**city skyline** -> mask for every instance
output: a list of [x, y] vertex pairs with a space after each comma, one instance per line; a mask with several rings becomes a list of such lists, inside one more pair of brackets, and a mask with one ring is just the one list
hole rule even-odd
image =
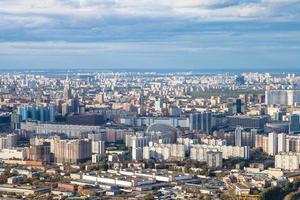
[[149, 69], [169, 68], [180, 69], [247, 69], [273, 68], [280, 69], [295, 69], [299, 68], [300, 40], [300, 26], [299, 22], [300, 0], [287, 1], [279, 0], [274, 1], [266, 0], [261, 1], [257, 0], [246, 1], [242, 0], [216, 0], [210, 1], [204, 0], [149, 1], [145, 0], [139, 1], [128, 0], [124, 1], [82, 0], [49, 0], [41, 1], [5, 0], [0, 2], [1, 29], [0, 38], [0, 68], [97, 68], [114, 69], [118, 68]]

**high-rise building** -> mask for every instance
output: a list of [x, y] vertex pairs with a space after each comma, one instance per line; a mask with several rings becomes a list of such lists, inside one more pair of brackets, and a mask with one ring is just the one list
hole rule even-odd
[[239, 126], [237, 126], [235, 130], [235, 146], [239, 146], [239, 147], [243, 146], [242, 141], [243, 131], [244, 131], [243, 127]]
[[69, 104], [66, 102], [62, 104], [62, 112], [61, 112], [63, 116], [67, 115], [69, 112]]
[[191, 113], [190, 116], [190, 130], [201, 130], [207, 133], [211, 133], [212, 127], [212, 113], [210, 112], [203, 112], [199, 113]]
[[133, 148], [132, 151], [132, 160], [138, 160], [136, 161], [141, 160], [143, 159], [143, 148], [141, 147], [137, 147], [139, 148]]
[[72, 98], [72, 92], [70, 86], [70, 84], [68, 79], [67, 77], [64, 87], [64, 100], [68, 100]]
[[21, 127], [21, 122], [22, 118], [20, 114], [14, 113], [12, 113], [11, 116], [11, 129], [14, 130], [19, 130]]
[[255, 137], [257, 133], [257, 130], [255, 129], [251, 129], [251, 131], [250, 132], [246, 132], [244, 131], [242, 135], [242, 146], [246, 146], [253, 147], [255, 146]]
[[280, 153], [282, 154], [275, 155], [275, 168], [277, 168], [285, 170], [298, 170], [299, 168], [300, 159], [299, 158], [300, 155], [296, 153]]
[[266, 103], [268, 106], [275, 105], [294, 106], [294, 104], [300, 102], [300, 90], [267, 90], [266, 89], [265, 94]]
[[55, 162], [60, 163], [77, 163], [84, 162], [92, 158], [92, 152], [91, 141], [86, 139], [62, 140], [55, 139], [51, 142], [53, 142], [54, 156]]
[[97, 154], [102, 156], [105, 155], [105, 142], [103, 141], [92, 141], [92, 152], [93, 154]]
[[242, 114], [242, 100], [241, 99], [237, 99], [236, 102], [236, 113], [240, 114], [241, 112]]
[[7, 137], [7, 148], [13, 148], [17, 146], [18, 136], [17, 134], [9, 134], [5, 137]]
[[278, 134], [276, 133], [269, 133], [268, 136], [268, 154], [273, 156], [277, 154], [278, 152]]
[[18, 135], [16, 134], [8, 134], [8, 135], [0, 137], [0, 149], [11, 149], [17, 146], [18, 139]]
[[24, 121], [27, 120], [28, 116], [28, 107], [24, 105], [23, 105], [19, 107], [18, 106], [18, 110], [17, 114], [21, 115], [21, 119]]
[[154, 104], [155, 111], [161, 111], [163, 104], [161, 100], [162, 99], [156, 98], [155, 101], [155, 106]]
[[269, 118], [268, 116], [256, 116], [240, 115], [237, 115], [233, 116], [229, 116], [227, 117], [229, 124], [229, 126], [233, 128], [237, 126], [241, 126], [245, 128], [246, 129], [253, 129], [251, 128], [259, 129], [263, 129], [266, 123], [268, 122]]
[[56, 110], [56, 105], [54, 104], [50, 104], [49, 107], [49, 121], [51, 122], [55, 122]]
[[292, 134], [299, 133], [300, 131], [300, 116], [297, 114], [292, 114], [290, 117], [289, 129], [289, 133]]
[[222, 152], [216, 151], [208, 151], [207, 154], [207, 160], [206, 160], [208, 167], [215, 168], [222, 167]]
[[35, 145], [31, 146], [28, 150], [28, 154], [27, 157], [31, 160], [38, 161], [42, 161], [47, 163], [51, 162], [51, 158], [50, 143], [48, 142], [42, 142], [44, 143], [39, 145]]
[[284, 152], [286, 152], [286, 135], [285, 133], [282, 133], [278, 134], [278, 151], [279, 153]]

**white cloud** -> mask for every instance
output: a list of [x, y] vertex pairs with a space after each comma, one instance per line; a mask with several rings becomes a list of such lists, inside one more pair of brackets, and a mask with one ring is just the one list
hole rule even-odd
[[290, 20], [291, 17], [297, 18], [299, 14], [296, 13], [290, 14], [289, 10], [294, 8], [295, 5], [299, 5], [300, 0], [0, 0], [0, 14], [10, 16], [21, 15], [24, 17], [32, 18], [36, 15], [46, 17], [60, 16], [76, 18], [78, 20], [84, 19], [95, 20], [104, 17], [108, 18], [116, 16], [133, 17], [141, 17], [156, 18], [160, 17], [177, 18], [198, 18], [204, 20], [223, 20], [258, 19], [271, 19], [277, 17], [279, 14], [288, 16]]

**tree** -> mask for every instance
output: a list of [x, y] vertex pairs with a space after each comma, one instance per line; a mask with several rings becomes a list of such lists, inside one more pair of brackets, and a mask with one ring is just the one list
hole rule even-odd
[[153, 194], [149, 193], [143, 198], [146, 200], [154, 200], [154, 198]]
[[99, 164], [99, 170], [102, 171], [107, 171], [108, 170], [108, 166], [106, 162], [107, 161], [100, 161]]
[[281, 200], [282, 198], [281, 188], [277, 187], [270, 187], [263, 191], [260, 195], [260, 199], [263, 200]]

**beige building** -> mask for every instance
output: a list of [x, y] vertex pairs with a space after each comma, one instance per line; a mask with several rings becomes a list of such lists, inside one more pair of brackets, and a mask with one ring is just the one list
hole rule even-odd
[[275, 157], [275, 168], [277, 168], [285, 170], [295, 170], [299, 169], [300, 159], [300, 154], [298, 153], [280, 153], [282, 154], [277, 154]]
[[55, 162], [60, 163], [76, 163], [83, 162], [92, 158], [91, 152], [92, 148], [91, 147], [91, 141], [86, 139], [80, 140], [79, 139], [73, 140], [61, 140], [55, 139], [53, 140], [54, 150], [54, 156]]
[[207, 160], [206, 160], [208, 167], [222, 167], [222, 152], [216, 151], [208, 151], [207, 154]]

